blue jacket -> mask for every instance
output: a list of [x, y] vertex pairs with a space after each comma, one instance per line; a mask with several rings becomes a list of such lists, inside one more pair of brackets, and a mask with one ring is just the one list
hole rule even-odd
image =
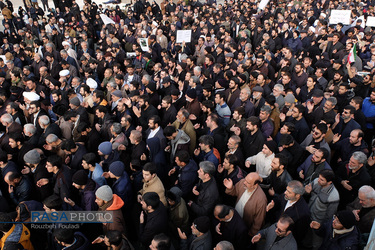
[[[366, 118], [375, 118], [375, 106], [370, 99], [370, 97], [367, 97], [363, 102], [362, 106], [362, 110]], [[368, 122], [367, 120], [367, 128], [372, 129], [374, 128], [374, 124], [372, 122]]]
[[322, 244], [319, 250], [357, 250], [358, 248], [360, 234], [356, 226], [354, 226], [354, 229], [350, 232], [338, 235], [337, 234], [334, 238], [333, 235], [332, 221], [329, 221], [321, 226], [320, 229], [316, 231], [318, 235], [324, 237], [323, 243]]
[[198, 167], [195, 161], [191, 159], [190, 159], [189, 163], [184, 167], [180, 169], [178, 181], [178, 185], [177, 186], [181, 189], [182, 193], [182, 197], [185, 199], [190, 193], [198, 179], [197, 170], [198, 172]]
[[122, 176], [117, 180], [115, 182], [112, 187], [113, 193], [118, 195], [124, 202], [124, 207], [127, 208], [130, 206], [131, 206], [131, 202], [133, 193], [132, 191], [132, 187], [129, 176], [128, 175], [125, 171]]

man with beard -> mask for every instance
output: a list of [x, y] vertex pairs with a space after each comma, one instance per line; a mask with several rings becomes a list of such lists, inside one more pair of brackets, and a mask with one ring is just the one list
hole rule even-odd
[[226, 91], [225, 89], [225, 98], [227, 105], [231, 108], [236, 100], [239, 96], [240, 95], [239, 84], [239, 80], [237, 77], [233, 77], [229, 82], [229, 87]]
[[312, 154], [318, 149], [322, 148], [326, 148], [329, 152], [330, 154], [330, 148], [328, 144], [324, 139], [328, 129], [327, 125], [323, 123], [319, 123], [313, 130], [313, 133], [308, 135], [305, 140], [301, 143], [301, 147], [306, 150], [305, 153], [306, 155]]
[[232, 113], [237, 107], [244, 107], [245, 109], [244, 119], [245, 118], [250, 117], [254, 115], [255, 113], [255, 109], [254, 104], [250, 101], [250, 97], [251, 93], [250, 89], [246, 88], [245, 88], [241, 90], [239, 96], [234, 103], [231, 108], [232, 109]]
[[148, 122], [151, 116], [156, 115], [158, 115], [158, 111], [157, 110], [154, 106], [150, 105], [149, 101], [149, 97], [146, 95], [142, 95], [139, 100], [138, 103], [139, 108], [135, 107], [137, 106], [132, 106], [132, 110], [134, 114], [138, 119], [138, 122], [141, 127], [142, 125], [142, 129], [145, 130], [148, 128]]
[[319, 177], [319, 173], [324, 170], [326, 169], [331, 170], [331, 166], [327, 163], [327, 159], [329, 155], [329, 153], [325, 148], [321, 148], [317, 150], [305, 160], [303, 164], [298, 167], [297, 172], [299, 173], [299, 177], [304, 181], [304, 184], [308, 184], [314, 181], [314, 179]]
[[288, 183], [284, 195], [275, 195], [274, 199], [267, 205], [267, 212], [275, 208], [277, 217], [281, 215], [287, 215], [291, 217], [295, 223], [294, 229], [292, 231], [295, 238], [298, 244], [301, 245], [302, 241], [305, 236], [309, 226], [310, 214], [308, 205], [305, 200], [302, 196], [305, 192], [305, 188], [301, 182], [293, 180]]
[[169, 124], [173, 123], [175, 121], [177, 113], [177, 111], [174, 105], [172, 105], [172, 100], [171, 96], [167, 96], [163, 97], [161, 104], [158, 108], [160, 110], [161, 108], [161, 114], [162, 112], [161, 119], [161, 127], [165, 127]]
[[351, 132], [356, 129], [360, 129], [362, 127], [352, 118], [354, 118], [355, 108], [352, 106], [348, 105], [343, 109], [341, 117], [338, 113], [335, 119], [335, 123], [332, 125], [333, 133], [340, 135], [340, 140], [342, 140], [348, 137], [349, 137]]

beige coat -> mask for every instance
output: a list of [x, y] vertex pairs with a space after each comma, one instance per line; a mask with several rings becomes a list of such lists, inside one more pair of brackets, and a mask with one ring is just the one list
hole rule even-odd
[[163, 184], [157, 175], [153, 179], [148, 182], [144, 182], [143, 187], [139, 192], [142, 195], [149, 192], [154, 192], [158, 194], [160, 198], [160, 201], [167, 207], [168, 204], [167, 203], [165, 196], [165, 190]]

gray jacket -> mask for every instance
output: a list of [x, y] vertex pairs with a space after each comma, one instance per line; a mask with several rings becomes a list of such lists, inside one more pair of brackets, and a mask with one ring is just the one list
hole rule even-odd
[[340, 198], [339, 199], [339, 194], [337, 190], [333, 184], [327, 187], [322, 188], [318, 183], [318, 177], [312, 182], [312, 186], [311, 197], [309, 203], [309, 207], [311, 215], [311, 219], [320, 223], [324, 223], [332, 219], [333, 215], [336, 213]]
[[287, 236], [276, 242], [275, 241], [277, 237], [275, 230], [276, 230], [276, 223], [269, 227], [264, 229], [258, 232], [261, 234], [261, 238], [265, 238], [266, 242], [263, 249], [266, 250], [297, 250], [297, 244], [292, 233], [291, 233]]

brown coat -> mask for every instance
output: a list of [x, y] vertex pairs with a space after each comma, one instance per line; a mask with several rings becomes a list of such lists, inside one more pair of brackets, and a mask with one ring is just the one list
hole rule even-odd
[[165, 190], [163, 184], [157, 175], [152, 180], [146, 183], [144, 181], [143, 188], [138, 192], [142, 195], [149, 192], [154, 192], [158, 194], [161, 202], [165, 205], [163, 206], [167, 206], [168, 204], [165, 197]]
[[[267, 198], [262, 189], [258, 186], [250, 198], [247, 202], [244, 208], [243, 220], [244, 220], [246, 224], [249, 229], [249, 235], [252, 237], [258, 233], [262, 226], [266, 215]], [[242, 195], [245, 191], [244, 183], [245, 179], [241, 179], [232, 189], [226, 189], [225, 193], [237, 197], [236, 203], [239, 201]]]

